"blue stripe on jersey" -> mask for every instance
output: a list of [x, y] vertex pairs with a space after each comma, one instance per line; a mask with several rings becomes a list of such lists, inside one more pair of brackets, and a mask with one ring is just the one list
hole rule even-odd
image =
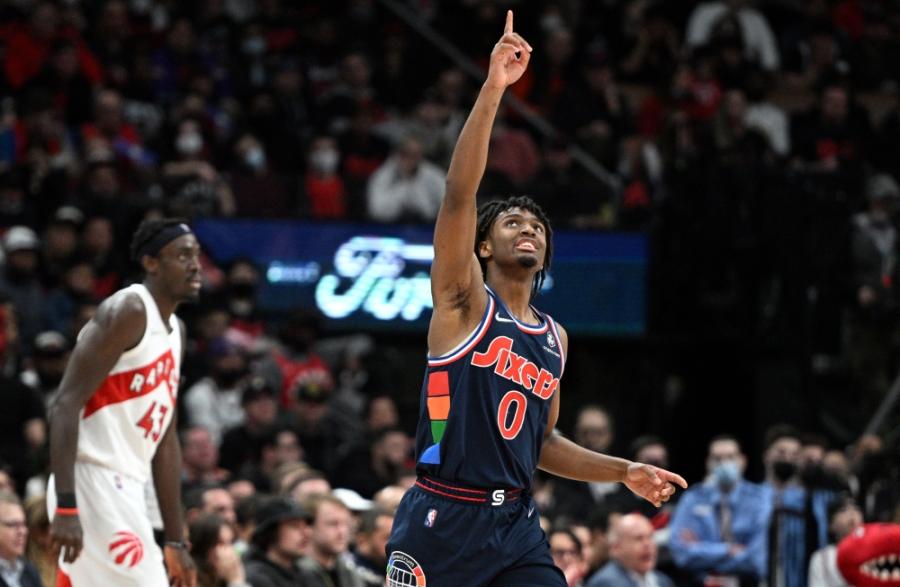
[[469, 486], [502, 488], [529, 487], [538, 462], [553, 395], [558, 387], [564, 361], [561, 342], [551, 317], [538, 313], [543, 323], [538, 327], [518, 323], [492, 291], [488, 290], [489, 300], [480, 324], [460, 347], [447, 355], [429, 360], [423, 385], [417, 439], [418, 470], [421, 474]]

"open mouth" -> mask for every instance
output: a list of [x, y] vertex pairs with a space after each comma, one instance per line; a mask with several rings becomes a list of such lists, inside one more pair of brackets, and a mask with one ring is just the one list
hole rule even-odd
[[860, 565], [860, 572], [865, 576], [880, 580], [886, 582], [900, 581], [900, 555], [896, 554], [890, 554], [874, 558], [869, 560]]
[[537, 248], [533, 242], [525, 240], [526, 241], [521, 241], [516, 244], [515, 247], [518, 250], [526, 251], [531, 252], [536, 252]]

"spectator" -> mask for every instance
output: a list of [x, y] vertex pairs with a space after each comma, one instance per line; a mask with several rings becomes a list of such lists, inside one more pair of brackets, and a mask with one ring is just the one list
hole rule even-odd
[[252, 547], [247, 557], [245, 566], [247, 582], [254, 587], [296, 587], [300, 585], [307, 586], [297, 566], [297, 561], [303, 556], [309, 545], [309, 527], [312, 517], [308, 512], [291, 500], [283, 497], [272, 497], [260, 504], [256, 514], [257, 523], [252, 535]]
[[348, 216], [353, 219], [361, 219], [367, 217], [367, 188], [374, 173], [385, 161], [390, 153], [390, 145], [382, 138], [375, 134], [373, 114], [370, 108], [358, 107], [352, 116], [349, 130], [338, 135], [339, 149], [343, 157], [341, 168], [341, 175], [345, 181], [348, 195]]
[[717, 38], [728, 36], [735, 37], [741, 40], [746, 57], [768, 71], [778, 70], [780, 63], [779, 53], [775, 37], [764, 16], [755, 9], [749, 6], [747, 0], [717, 0], [698, 5], [691, 15], [688, 23], [685, 41], [688, 47], [697, 47], [705, 45]]
[[249, 346], [263, 335], [264, 325], [260, 317], [257, 306], [257, 293], [261, 278], [259, 269], [254, 262], [246, 258], [239, 258], [232, 261], [227, 269], [225, 289], [225, 303], [231, 315], [231, 320], [229, 324], [229, 331], [234, 331], [245, 341], [245, 345]]
[[[775, 425], [766, 432], [764, 462], [766, 473], [766, 479], [763, 485], [771, 503], [772, 512], [768, 550], [768, 583], [789, 587], [800, 587], [806, 584], [809, 556], [818, 546], [807, 544], [806, 492], [799, 484], [799, 467], [801, 444], [799, 435], [790, 425]], [[811, 536], [818, 536], [817, 529]], [[813, 546], [812, 550], [807, 551], [809, 546]]]
[[14, 494], [5, 491], [0, 493], [0, 580], [11, 587], [15, 586], [28, 587], [43, 587], [39, 573], [31, 561], [25, 558], [28, 530], [24, 510], [18, 497]]
[[518, 189], [530, 182], [539, 170], [541, 160], [539, 151], [534, 141], [528, 133], [509, 124], [501, 108], [492, 129], [486, 170], [487, 174], [502, 176], [502, 183]]
[[897, 182], [889, 174], [878, 174], [870, 178], [867, 187], [868, 208], [852, 217], [852, 285], [855, 291], [850, 331], [852, 341], [849, 345], [852, 371], [857, 387], [862, 393], [861, 415], [871, 414], [878, 406], [889, 385], [889, 379], [894, 375], [891, 371], [891, 336], [897, 320], [897, 294], [893, 285], [895, 274], [895, 253], [898, 242], [898, 232], [893, 218], [900, 192]]
[[813, 553], [810, 563], [808, 575], [809, 585], [819, 587], [849, 587], [849, 586], [837, 567], [837, 545], [841, 540], [863, 524], [862, 512], [852, 499], [844, 498], [834, 502], [829, 509], [828, 517], [829, 523], [829, 544]]
[[24, 343], [22, 349], [26, 356], [30, 355], [30, 344], [42, 329], [44, 305], [44, 294], [39, 282], [39, 259], [40, 242], [35, 232], [26, 226], [13, 226], [3, 236], [3, 248], [6, 258], [6, 263], [0, 276], [0, 292], [5, 293], [15, 310], [20, 339]]
[[550, 546], [550, 551], [554, 564], [564, 573], [568, 587], [578, 587], [584, 585], [583, 580], [587, 572], [587, 565], [583, 557], [582, 542], [569, 527], [563, 527], [551, 531], [548, 538]]
[[155, 158], [143, 148], [143, 140], [135, 126], [125, 120], [123, 98], [116, 89], [107, 88], [100, 91], [95, 95], [93, 109], [93, 119], [83, 124], [81, 128], [81, 139], [87, 153], [106, 153], [114, 157], [117, 162], [131, 168], [139, 168], [151, 164]]
[[612, 525], [609, 535], [610, 555], [612, 560], [587, 582], [587, 587], [638, 587], [642, 585], [657, 585], [661, 587], [674, 587], [674, 583], [666, 576], [655, 569], [656, 563], [657, 547], [652, 537], [653, 531], [651, 523], [641, 514], [627, 514]]
[[400, 428], [384, 428], [373, 436], [371, 442], [349, 454], [335, 469], [334, 482], [335, 486], [353, 489], [365, 498], [372, 498], [382, 487], [396, 483], [399, 475], [410, 458], [411, 440]]
[[63, 335], [55, 331], [45, 331], [37, 336], [34, 343], [33, 364], [33, 370], [24, 371], [21, 376], [21, 381], [33, 389], [38, 391], [43, 400], [45, 407], [49, 408], [52, 397], [57, 390], [67, 363], [70, 349], [68, 342]]
[[380, 587], [384, 585], [385, 576], [384, 570], [387, 565], [386, 546], [392, 526], [394, 517], [393, 513], [378, 509], [371, 509], [360, 516], [360, 522], [355, 535], [354, 546], [352, 554], [352, 561], [357, 573], [361, 578], [365, 587]]
[[244, 415], [243, 422], [226, 430], [220, 448], [220, 464], [234, 475], [242, 472], [246, 473], [261, 460], [263, 448], [276, 423], [277, 413], [276, 392], [263, 377], [254, 376], [244, 382], [240, 391], [240, 404]]
[[745, 480], [746, 459], [736, 438], [724, 434], [710, 441], [706, 463], [707, 476], [703, 484], [694, 486], [684, 493], [677, 506], [670, 527], [669, 548], [678, 567], [690, 573], [695, 584], [712, 585], [756, 585], [766, 574], [766, 547], [771, 507], [768, 494], [758, 485]]
[[189, 524], [189, 536], [191, 548], [191, 555], [197, 566], [197, 587], [250, 587], [245, 579], [244, 565], [234, 547], [235, 533], [231, 523], [216, 515], [212, 514], [199, 517]]
[[28, 499], [24, 505], [28, 529], [28, 541], [26, 549], [26, 558], [33, 563], [39, 574], [44, 587], [55, 587], [57, 577], [57, 561], [54, 557], [49, 534], [49, 519], [45, 495], [39, 495]]
[[609, 554], [608, 533], [611, 519], [619, 518], [619, 514], [612, 515], [610, 510], [604, 507], [593, 507], [587, 517], [587, 525], [590, 532], [590, 537], [588, 545], [590, 554], [585, 560], [587, 568], [585, 577], [591, 577], [601, 569], [609, 560]]
[[330, 495], [332, 492], [332, 486], [323, 473], [313, 469], [307, 469], [300, 472], [293, 478], [289, 480], [285, 479], [281, 486], [281, 490], [282, 494], [288, 495], [298, 503], [305, 503], [310, 499], [317, 496]]
[[337, 142], [333, 137], [321, 135], [313, 138], [309, 145], [305, 176], [302, 181], [302, 191], [303, 199], [300, 203], [300, 215], [318, 219], [330, 218], [335, 219], [347, 218], [348, 210], [347, 194], [344, 182], [339, 173], [341, 155]]
[[69, 263], [62, 275], [62, 279], [59, 287], [49, 292], [45, 300], [44, 323], [50, 330], [61, 332], [66, 331], [71, 323], [76, 309], [80, 303], [97, 300], [95, 293], [97, 281], [94, 268], [90, 261], [84, 258], [74, 258]]
[[396, 428], [400, 425], [400, 421], [396, 402], [391, 395], [375, 395], [368, 400], [364, 412], [364, 416], [366, 428], [369, 435], [374, 435], [383, 429]]
[[184, 405], [189, 425], [204, 427], [211, 435], [214, 443], [218, 446], [225, 430], [242, 424], [245, 416], [241, 403], [241, 386], [248, 373], [247, 361], [244, 351], [237, 345], [223, 337], [211, 341], [207, 350], [209, 374], [186, 391]]
[[338, 498], [328, 495], [312, 497], [303, 504], [313, 516], [310, 528], [310, 546], [308, 552], [299, 562], [304, 584], [309, 587], [364, 587], [363, 579], [355, 573], [348, 559], [351, 527], [351, 512]]
[[[587, 483], [558, 478], [552, 480], [553, 487], [552, 508], [555, 514], [576, 517], [582, 512], [589, 511], [593, 506], [605, 504], [616, 489], [617, 483]], [[608, 454], [614, 438], [613, 424], [610, 414], [603, 408], [596, 405], [585, 405], [578, 411], [573, 437], [576, 443], [591, 450]]]
[[381, 222], [412, 222], [425, 223], [434, 222], [444, 194], [444, 172], [436, 165], [423, 158], [421, 145], [418, 140], [410, 137], [402, 141], [387, 160], [370, 177], [368, 189], [368, 214], [371, 219]]
[[40, 72], [49, 55], [54, 42], [67, 39], [75, 43], [78, 49], [77, 56], [83, 70], [94, 81], [98, 81], [102, 76], [102, 68], [72, 27], [61, 25], [58, 7], [53, 3], [46, 0], [29, 5], [30, 10], [28, 24], [14, 22], [5, 36], [6, 56], [3, 69], [9, 85], [18, 90]]
[[295, 197], [296, 187], [284, 176], [270, 168], [267, 151], [259, 138], [247, 132], [238, 138], [233, 149], [234, 162], [229, 179], [235, 202], [235, 214], [241, 216], [276, 218], [283, 218], [291, 215], [296, 208]]
[[[22, 490], [25, 480], [37, 472], [36, 467], [45, 447], [47, 438], [47, 427], [44, 400], [37, 392], [22, 383], [7, 370], [0, 371], [0, 394], [4, 399], [5, 407], [0, 413], [0, 461], [9, 464], [13, 478]], [[7, 338], [5, 348], [0, 344], [0, 365], [16, 359], [12, 342]], [[0, 306], [0, 318], [6, 312], [6, 320], [12, 322], [6, 327], [15, 330], [14, 317], [9, 314], [11, 308]]]
[[220, 483], [226, 480], [228, 476], [228, 472], [218, 466], [218, 450], [210, 432], [204, 426], [190, 426], [181, 432], [182, 458], [182, 487], [187, 492], [190, 488], [207, 483]]
[[202, 132], [200, 123], [195, 119], [188, 118], [178, 124], [174, 141], [177, 158], [163, 166], [163, 180], [166, 190], [171, 193], [170, 206], [172, 212], [187, 218], [217, 216], [230, 216], [234, 214], [235, 206], [233, 194], [230, 187], [213, 165], [209, 162], [211, 151]]
[[205, 516], [216, 515], [231, 526], [237, 522], [234, 500], [230, 493], [224, 486], [217, 484], [205, 484], [193, 488], [185, 495], [184, 499], [187, 523], [193, 522]]
[[[639, 499], [629, 490], [622, 491], [623, 487], [617, 487], [610, 496], [608, 500], [613, 511], [634, 513], [639, 512], [652, 521], [656, 531], [664, 529], [668, 519], [677, 500], [670, 500], [661, 508], [657, 508], [645, 500]], [[632, 461], [649, 464], [665, 469], [669, 469], [669, 452], [665, 442], [659, 437], [650, 435], [636, 437], [630, 445], [628, 454]]]

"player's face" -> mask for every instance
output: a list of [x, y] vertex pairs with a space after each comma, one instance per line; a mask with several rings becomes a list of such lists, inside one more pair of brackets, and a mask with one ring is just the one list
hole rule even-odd
[[201, 286], [200, 264], [199, 259], [200, 247], [194, 235], [186, 234], [171, 241], [162, 248], [157, 256], [159, 262], [155, 272], [172, 296], [178, 301], [193, 301], [198, 299]]
[[505, 260], [513, 260], [521, 267], [537, 271], [544, 267], [546, 251], [546, 227], [532, 212], [517, 207], [513, 207], [499, 214], [494, 223], [491, 238], [492, 243], [491, 251], [494, 259], [501, 262]]

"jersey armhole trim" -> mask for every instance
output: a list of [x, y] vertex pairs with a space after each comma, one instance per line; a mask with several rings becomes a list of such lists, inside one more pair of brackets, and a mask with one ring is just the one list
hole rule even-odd
[[479, 343], [489, 328], [492, 320], [495, 304], [493, 296], [489, 294], [486, 309], [480, 323], [464, 341], [454, 349], [443, 355], [438, 357], [428, 357], [428, 367], [434, 367], [444, 366], [453, 362], [460, 358], [466, 354]]
[[565, 369], [566, 359], [566, 355], [561, 338], [558, 331], [556, 323], [549, 315], [545, 314], [544, 316], [549, 324], [551, 330], [558, 343], [560, 356], [561, 365], [560, 378], [562, 377]]

